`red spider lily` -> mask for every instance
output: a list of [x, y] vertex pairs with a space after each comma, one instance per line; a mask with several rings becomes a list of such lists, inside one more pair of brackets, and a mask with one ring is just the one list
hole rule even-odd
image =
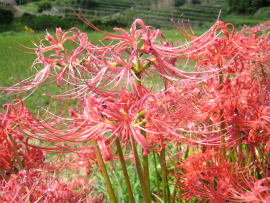
[[1, 191], [0, 197], [1, 201], [8, 202], [26, 202], [30, 201], [47, 202], [75, 202], [103, 202], [104, 198], [104, 193], [99, 199], [100, 194], [94, 195], [92, 193], [93, 188], [91, 188], [91, 181], [87, 181], [81, 178], [76, 179], [67, 184], [68, 183], [61, 183], [56, 179], [49, 176], [38, 171], [20, 171], [18, 175], [12, 175], [9, 181], [2, 186]]
[[[206, 126], [223, 122], [221, 118], [225, 119], [225, 123], [227, 127], [231, 126], [235, 128], [238, 126], [243, 133], [242, 136], [246, 137], [247, 141], [250, 143], [258, 143], [263, 140], [267, 141], [269, 136], [267, 128], [268, 129], [269, 116], [268, 107], [262, 103], [257, 81], [255, 79], [249, 72], [244, 72], [232, 80], [228, 79], [222, 84], [222, 88], [221, 90], [219, 82], [212, 79], [206, 80], [200, 84], [200, 97], [195, 103], [197, 111], [197, 118]], [[233, 130], [231, 133], [227, 132], [226, 137], [228, 142], [237, 144], [237, 137]], [[249, 135], [248, 138], [243, 134]], [[260, 131], [261, 133], [255, 134]], [[220, 113], [222, 109], [222, 115]]]
[[[61, 28], [55, 30], [56, 31], [58, 42], [48, 33], [45, 38], [47, 40], [53, 45], [51, 46], [45, 46], [40, 39], [41, 45], [38, 46], [33, 40], [32, 42], [38, 48], [34, 48], [38, 57], [32, 67], [36, 64], [40, 64], [44, 65], [44, 69], [38, 70], [36, 74], [30, 77], [19, 82], [11, 87], [7, 88], [1, 88], [2, 91], [13, 92], [18, 92], [27, 91], [31, 89], [36, 88], [41, 85], [47, 80], [51, 78], [53, 79], [50, 83], [56, 80], [59, 87], [62, 80], [65, 80], [65, 83], [69, 83], [69, 77], [71, 76], [76, 87], [78, 78], [75, 76], [75, 72], [81, 70], [83, 73], [84, 67], [80, 65], [82, 59], [84, 59], [84, 56], [82, 52], [86, 50], [88, 45], [88, 38], [86, 34], [81, 32], [76, 28], [72, 28], [70, 31], [64, 32], [61, 39]], [[78, 44], [78, 48], [72, 51], [70, 55], [68, 54], [67, 50], [64, 49], [63, 45], [66, 40], [70, 40], [74, 43]], [[56, 52], [48, 57], [44, 57], [44, 53], [48, 51], [54, 51]], [[68, 76], [66, 79], [64, 74], [68, 71]], [[76, 42], [76, 38], [78, 38], [78, 43]], [[74, 36], [66, 36], [70, 34]], [[25, 47], [25, 48], [32, 49], [32, 48]], [[60, 53], [59, 50], [63, 50]], [[25, 85], [22, 88], [21, 85]]]
[[174, 176], [177, 180], [176, 184], [178, 189], [181, 189], [181, 197], [187, 200], [192, 199], [195, 195], [199, 200], [200, 202], [204, 201], [217, 202], [225, 202], [228, 196], [225, 188], [230, 185], [235, 185], [238, 179], [234, 170], [234, 165], [228, 163], [223, 155], [218, 152], [211, 150], [204, 153], [198, 153], [187, 158], [182, 161], [184, 162], [174, 167], [175, 173], [171, 175]]
[[211, 202], [236, 202], [240, 201], [247, 202], [267, 202], [269, 197], [268, 190], [269, 192], [269, 178], [258, 180], [250, 175], [251, 170], [247, 167], [244, 169], [239, 168], [235, 163], [230, 164], [223, 155], [212, 150], [210, 150], [203, 153], [197, 153], [183, 160], [181, 164], [175, 166], [175, 172], [171, 175], [177, 179], [176, 188], [182, 191], [181, 194], [181, 198], [190, 199], [195, 196], [202, 202], [208, 201]]
[[[185, 27], [176, 28], [188, 38], [192, 40], [190, 43], [176, 47], [161, 48], [162, 56], [169, 54], [175, 57], [188, 59], [197, 61], [196, 67], [209, 67], [211, 64], [215, 67], [224, 68], [228, 69], [229, 72], [242, 71], [244, 67], [244, 62], [249, 60], [258, 61], [265, 61], [269, 59], [269, 46], [267, 42], [268, 40], [268, 36], [263, 36], [257, 37], [253, 35], [246, 37], [242, 34], [236, 34], [234, 27], [230, 24], [225, 24], [222, 22], [217, 22], [204, 34], [200, 37], [195, 36], [192, 30], [191, 31], [192, 35], [187, 34]], [[230, 33], [227, 26], [232, 26], [233, 29], [231, 33]], [[222, 32], [226, 36], [220, 36]]]
[[[26, 134], [32, 137], [30, 133], [26, 132], [35, 132], [35, 138], [44, 141], [59, 143], [68, 141], [73, 143], [66, 146], [47, 147], [42, 147], [39, 149], [56, 150], [67, 149], [79, 143], [86, 142], [89, 144], [92, 140], [96, 140], [100, 148], [104, 158], [107, 161], [113, 158], [110, 148], [111, 144], [110, 138], [121, 136], [123, 142], [127, 143], [130, 142], [134, 145], [132, 138], [144, 149], [146, 155], [149, 153], [149, 148], [145, 138], [141, 133], [139, 128], [134, 125], [140, 124], [140, 120], [136, 119], [137, 115], [141, 110], [137, 108], [140, 106], [135, 93], [130, 94], [125, 90], [123, 90], [118, 101], [114, 101], [114, 97], [99, 97], [95, 94], [91, 94], [83, 103], [83, 107], [81, 107], [75, 112], [71, 107], [69, 113], [72, 119], [70, 124], [70, 119], [63, 119], [64, 122], [47, 123], [44, 121], [43, 123], [39, 122], [23, 126], [25, 133]], [[67, 129], [59, 130], [54, 128], [53, 125], [62, 125]], [[87, 143], [85, 145], [76, 149], [76, 150], [83, 149], [87, 150]], [[141, 96], [144, 92], [140, 90]]]
[[[96, 139], [101, 148], [101, 151], [103, 155], [105, 160], [109, 160], [112, 158], [107, 148], [105, 143], [109, 141], [110, 137], [114, 136], [119, 137], [117, 136], [121, 135], [121, 142], [125, 142], [130, 141], [132, 146], [134, 146], [134, 142], [132, 140], [133, 137], [137, 143], [144, 149], [144, 154], [149, 154], [149, 149], [146, 140], [140, 132], [139, 129], [134, 126], [137, 115], [140, 111], [136, 105], [136, 98], [134, 98], [134, 95], [130, 95], [125, 91], [121, 94], [124, 96], [117, 101], [110, 97], [99, 98], [95, 95], [89, 96], [85, 103], [84, 116], [86, 120], [82, 122], [87, 124], [87, 126], [80, 125], [80, 137], [85, 138], [86, 133], [91, 132], [93, 138], [88, 137], [87, 139]], [[111, 132], [110, 136], [106, 138], [105, 136], [105, 132]], [[89, 129], [91, 123], [94, 124], [92, 128], [93, 130]], [[82, 120], [79, 117], [78, 120]]]
[[[19, 124], [25, 120], [28, 120], [29, 118], [27, 114], [29, 113], [24, 107], [24, 105], [22, 101], [21, 102], [21, 107], [16, 107], [10, 104], [8, 104], [4, 105], [4, 109], [7, 109], [6, 114], [0, 114], [0, 133], [1, 155], [0, 164], [1, 169], [7, 172], [13, 172], [13, 167], [18, 168], [17, 164], [19, 163], [15, 161], [15, 159], [16, 155], [19, 156], [19, 154], [14, 154], [19, 152], [17, 150], [22, 147], [21, 143], [23, 142], [23, 138], [24, 138], [22, 134], [16, 130], [16, 128]], [[14, 100], [14, 102], [19, 102], [20, 100]], [[31, 120], [31, 115], [30, 118]]]
[[253, 27], [250, 27], [246, 25], [243, 26], [241, 30], [242, 33], [252, 34], [256, 34], [260, 32], [263, 32], [264, 33], [270, 29], [270, 21], [266, 21], [266, 22], [261, 23]]
[[[75, 45], [76, 41], [75, 40], [78, 36], [78, 41], [83, 44], [88, 41], [86, 40], [81, 40], [86, 36], [85, 33], [81, 33], [77, 28], [71, 28], [69, 31], [65, 32], [62, 31], [61, 28], [56, 28], [56, 35], [57, 41], [47, 32], [45, 39], [52, 45], [50, 46], [45, 46], [41, 39], [40, 41], [40, 45], [38, 45], [33, 41], [35, 40], [31, 40], [34, 46], [35, 45], [37, 47], [42, 48], [44, 52], [51, 51], [53, 51], [54, 50], [57, 55], [60, 49], [62, 51], [65, 51], [64, 44], [67, 40], [71, 40]], [[71, 35], [73, 36], [68, 36]]]
[[90, 149], [84, 149], [79, 151], [78, 155], [73, 157], [73, 162], [75, 159], [75, 164], [73, 164], [77, 169], [78, 165], [81, 169], [81, 167], [85, 167], [85, 170], [86, 174], [90, 174], [92, 172], [89, 170], [93, 169], [94, 164], [97, 163], [97, 159], [95, 151], [94, 152], [93, 148], [88, 148]]

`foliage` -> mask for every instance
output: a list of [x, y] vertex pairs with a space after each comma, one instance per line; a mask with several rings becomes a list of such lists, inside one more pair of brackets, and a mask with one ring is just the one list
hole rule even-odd
[[53, 26], [60, 27], [64, 28], [62, 29], [67, 29], [71, 27], [71, 24], [70, 26], [69, 22], [62, 20], [60, 17], [47, 15], [41, 15], [43, 16], [39, 16], [35, 17], [35, 20], [30, 23], [29, 27], [30, 27], [35, 30], [42, 30], [46, 29], [50, 30], [53, 29]]
[[98, 7], [98, 3], [94, 0], [76, 0], [76, 3], [81, 5], [85, 7], [86, 8], [94, 9], [94, 8]]
[[228, 0], [228, 4], [230, 8], [230, 12], [236, 12], [240, 14], [247, 13], [254, 13], [261, 7], [263, 7], [270, 6], [270, 1], [268, 0]]
[[19, 22], [22, 24], [26, 25], [30, 28], [34, 30], [42, 30], [46, 29], [50, 30], [54, 28], [53, 27], [57, 26], [58, 27], [62, 27], [63, 29], [67, 29], [73, 26], [66, 20], [65, 19], [61, 19], [61, 17], [48, 15], [44, 15], [38, 16], [26, 13], [24, 13], [21, 17], [17, 19], [17, 22]]
[[175, 7], [177, 7], [181, 6], [185, 4], [186, 0], [175, 0]]
[[199, 0], [192, 0], [192, 4], [201, 4], [201, 1]]
[[127, 13], [126, 11], [124, 15], [125, 17], [128, 22], [133, 21], [136, 14], [134, 10], [128, 10]]
[[47, 1], [43, 1], [39, 3], [38, 6], [38, 12], [40, 13], [45, 10], [49, 10], [53, 7], [52, 6], [51, 2]]
[[[96, 19], [92, 21], [92, 25], [93, 24], [98, 28], [102, 30], [112, 30], [114, 28], [123, 27], [127, 27], [127, 21], [116, 19], [111, 19], [102, 21], [98, 19]], [[92, 30], [92, 31], [96, 29], [94, 29], [88, 26], [87, 29]]]
[[39, 0], [16, 0], [16, 1], [19, 6], [20, 2], [22, 6], [23, 5], [31, 2], [39, 2]]
[[4, 9], [0, 8], [0, 25], [9, 25], [13, 22], [14, 16], [14, 14], [9, 10]]

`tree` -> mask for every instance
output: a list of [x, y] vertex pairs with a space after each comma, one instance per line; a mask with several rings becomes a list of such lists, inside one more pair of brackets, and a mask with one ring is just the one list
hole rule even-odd
[[175, 5], [173, 6], [178, 7], [184, 5], [186, 2], [186, 0], [175, 0]]
[[44, 1], [38, 4], [38, 12], [40, 13], [44, 10], [49, 10], [53, 7], [52, 6], [51, 2], [45, 1]]
[[3, 9], [0, 8], [0, 24], [8, 24], [8, 25], [12, 23], [14, 18], [14, 14], [9, 10]]
[[270, 0], [229, 0], [227, 1], [230, 8], [230, 12], [236, 12], [240, 14], [247, 13], [254, 13], [261, 7], [270, 6]]

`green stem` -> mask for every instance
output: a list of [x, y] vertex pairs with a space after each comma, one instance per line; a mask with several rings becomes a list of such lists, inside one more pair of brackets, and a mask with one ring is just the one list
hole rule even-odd
[[147, 195], [147, 191], [145, 190], [147, 190], [144, 179], [144, 174], [141, 166], [140, 161], [137, 150], [135, 143], [135, 142], [134, 138], [132, 138], [133, 146], [134, 155], [135, 157], [136, 169], [138, 173], [139, 178], [142, 190], [145, 202], [148, 203], [148, 202], [150, 203], [151, 201], [152, 200], [148, 199], [149, 195]]
[[155, 170], [156, 178], [157, 192], [159, 195], [160, 190], [159, 186], [158, 173], [156, 161], [156, 156], [154, 150], [153, 152], [154, 162]]
[[[151, 199], [150, 186], [149, 170], [149, 164], [148, 155], [144, 155], [146, 156], [143, 156], [143, 166], [144, 176], [146, 187], [146, 191], [148, 195], [148, 199]], [[146, 132], [143, 130], [141, 130], [141, 134], [146, 138]]]
[[205, 153], [206, 149], [205, 145], [203, 145], [201, 146], [202, 150], [202, 153]]
[[13, 150], [16, 157], [17, 163], [18, 161], [19, 169], [22, 170], [24, 169], [23, 166], [23, 165], [19, 156], [17, 148], [14, 140], [12, 136], [13, 135], [8, 134], [8, 136], [13, 146]]
[[[222, 143], [221, 148], [221, 152], [225, 157], [225, 136], [226, 132], [225, 127], [226, 127], [224, 121], [223, 112], [223, 108], [220, 112], [221, 120], [221, 125], [220, 123], [221, 131], [221, 143]], [[224, 89], [223, 88], [223, 84], [222, 86], [223, 80], [223, 76], [222, 71], [220, 65], [219, 66], [219, 80], [220, 90]]]
[[261, 70], [263, 77], [263, 82], [266, 86], [266, 90], [269, 91], [270, 89], [269, 85], [266, 80], [267, 76], [267, 75], [264, 70], [264, 68], [262, 64], [260, 64]]
[[173, 198], [171, 199], [171, 203], [175, 203], [176, 198], [175, 197], [176, 197], [177, 187], [177, 179], [176, 181], [173, 192], [173, 196], [171, 196], [175, 198]]
[[99, 163], [101, 168], [103, 177], [106, 184], [107, 189], [109, 194], [110, 200], [113, 203], [117, 203], [116, 197], [113, 191], [113, 189], [107, 172], [106, 167], [104, 162], [98, 145], [97, 146], [97, 141], [95, 140], [93, 140], [93, 144], [95, 145], [95, 149], [98, 160]]
[[258, 83], [259, 89], [261, 93], [262, 103], [263, 105], [265, 103], [265, 99], [261, 84], [257, 69], [255, 67], [256, 78]]
[[[138, 155], [138, 153], [136, 158], [136, 156], [137, 150], [135, 145], [133, 146], [134, 150], [136, 162], [136, 165], [139, 166], [137, 169], [141, 184], [146, 202], [151, 202], [150, 184], [149, 171], [148, 155], [144, 156], [143, 157], [143, 163], [144, 173], [143, 173], [142, 169], [139, 171], [141, 167]], [[136, 63], [135, 72], [135, 74], [137, 78], [135, 78], [135, 83], [136, 85], [140, 85], [141, 83], [141, 73], [139, 59]], [[146, 138], [146, 132], [143, 130], [141, 130], [141, 134]], [[144, 174], [143, 175], [144, 176], [140, 177], [140, 173]], [[147, 68], [148, 64], [144, 67]], [[142, 184], [144, 185], [144, 190], [142, 185]], [[151, 65], [149, 62], [149, 66]], [[135, 143], [134, 141], [133, 139], [133, 143]]]
[[[239, 160], [239, 166], [244, 167], [245, 165], [244, 156], [243, 156], [242, 141], [240, 127], [241, 126], [236, 126], [237, 132], [237, 136], [238, 142], [237, 140], [238, 150], [238, 155], [240, 159]], [[235, 112], [238, 116], [238, 109], [235, 109]]]
[[9, 181], [8, 177], [7, 177], [1, 167], [0, 169], [0, 173], [4, 178], [7, 183]]
[[263, 76], [263, 80], [264, 84], [266, 84], [268, 86], [266, 83], [266, 80], [267, 76], [265, 72], [262, 64], [260, 64], [261, 70]]
[[130, 201], [131, 203], [135, 203], [135, 200], [134, 199], [132, 190], [130, 182], [129, 177], [126, 166], [122, 150], [120, 143], [119, 138], [116, 139], [116, 144], [118, 153], [120, 160], [124, 176], [126, 185], [127, 187], [128, 192]]
[[[168, 196], [167, 202], [171, 202], [170, 201], [169, 197], [171, 196], [170, 191], [169, 185], [167, 184], [166, 183], [167, 193], [167, 198]], [[166, 182], [168, 182], [167, 173], [166, 175]]]
[[166, 150], [162, 149], [159, 159], [160, 159], [160, 162], [162, 170], [162, 181], [163, 195], [163, 199], [164, 203], [166, 202], [166, 182], [167, 178], [165, 169], [164, 164], [165, 166], [165, 151]]
[[189, 155], [189, 146], [187, 146], [186, 150], [183, 155], [183, 159], [186, 159]]
[[141, 73], [139, 72], [134, 74], [137, 76], [136, 77], [140, 80], [135, 79], [135, 84], [137, 85], [141, 84], [141, 80], [140, 82], [141, 78]]

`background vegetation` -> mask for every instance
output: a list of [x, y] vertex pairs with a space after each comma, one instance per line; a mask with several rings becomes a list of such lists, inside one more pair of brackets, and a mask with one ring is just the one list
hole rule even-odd
[[[253, 26], [269, 19], [270, 15], [270, 0], [180, 0], [170, 0], [166, 1], [162, 0], [132, 0], [128, 1], [124, 0], [117, 0], [113, 1], [109, 0], [52, 0], [54, 1], [44, 0], [40, 1], [34, 0], [19, 1], [23, 4], [20, 8], [28, 12], [21, 17], [14, 17], [9, 13], [7, 16], [7, 11], [0, 10], [0, 15], [5, 15], [5, 18], [0, 18], [0, 32], [11, 31], [17, 32], [24, 31], [25, 26], [34, 30], [40, 31], [48, 29], [49, 30], [59, 27], [66, 29], [76, 26], [86, 30], [86, 25], [74, 14], [73, 9], [77, 12], [82, 12], [86, 18], [102, 29], [110, 30], [114, 27], [127, 27], [134, 19], [139, 18], [143, 19], [146, 24], [150, 24], [157, 28], [173, 29], [172, 16], [175, 21], [183, 21], [183, 18], [190, 23], [192, 27], [199, 27], [203, 26], [206, 28], [213, 24], [217, 19], [219, 15], [219, 11], [222, 10], [220, 20], [233, 23], [237, 27], [241, 27], [245, 25]], [[40, 12], [41, 16], [35, 16]]]

